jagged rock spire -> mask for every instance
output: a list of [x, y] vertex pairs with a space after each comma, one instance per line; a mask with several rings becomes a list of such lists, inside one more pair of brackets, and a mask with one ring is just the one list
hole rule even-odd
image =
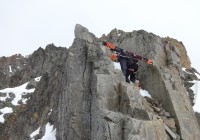
[[85, 40], [89, 42], [93, 42], [93, 38], [91, 34], [88, 29], [79, 24], [76, 24], [74, 32], [75, 36], [75, 38], [79, 38]]

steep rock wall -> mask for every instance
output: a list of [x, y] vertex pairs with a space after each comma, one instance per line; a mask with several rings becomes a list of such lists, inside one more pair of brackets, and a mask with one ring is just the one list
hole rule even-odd
[[[153, 35], [141, 30], [141, 31], [129, 33], [122, 37], [118, 36], [117, 42], [120, 47], [125, 49], [150, 58], [153, 58], [154, 62], [153, 67], [140, 62], [141, 67], [139, 68], [138, 77], [140, 79], [142, 87], [150, 92], [150, 93], [154, 98], [159, 100], [163, 105], [166, 110], [170, 112], [173, 117], [175, 118], [177, 127], [182, 139], [199, 139], [199, 131], [197, 121], [190, 101], [185, 87], [183, 86], [184, 82], [184, 77], [182, 69], [184, 67], [190, 68], [190, 61], [188, 57], [184, 47], [182, 43], [175, 43], [168, 38], [167, 39], [163, 39], [158, 36]], [[111, 37], [110, 39], [112, 42], [113, 40]]]

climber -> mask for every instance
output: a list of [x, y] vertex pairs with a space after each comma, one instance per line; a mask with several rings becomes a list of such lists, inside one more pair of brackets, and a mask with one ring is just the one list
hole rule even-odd
[[[138, 69], [138, 63], [137, 65], [138, 60], [136, 59], [132, 59], [124, 57], [125, 56], [125, 52], [124, 54], [123, 49], [121, 52], [115, 53], [111, 55], [111, 60], [115, 62], [119, 62], [121, 67], [121, 69], [126, 79], [126, 82], [130, 83], [130, 81], [134, 83], [135, 83], [136, 77], [135, 79], [135, 75]], [[130, 79], [129, 81], [129, 77], [130, 75]]]
[[[111, 49], [109, 50], [116, 52], [111, 55], [111, 60], [115, 62], [119, 62], [120, 63], [121, 69], [126, 79], [126, 82], [130, 83], [130, 81], [137, 84], [138, 82], [138, 81], [135, 76], [136, 73], [138, 69], [138, 63], [137, 65], [138, 60], [142, 60], [149, 64], [151, 64], [154, 62], [150, 59], [148, 59], [144, 57], [138, 55], [134, 55], [136, 54], [124, 50], [116, 46], [111, 43], [107, 42], [103, 42], [102, 44], [107, 47]], [[129, 78], [130, 76], [130, 80]]]

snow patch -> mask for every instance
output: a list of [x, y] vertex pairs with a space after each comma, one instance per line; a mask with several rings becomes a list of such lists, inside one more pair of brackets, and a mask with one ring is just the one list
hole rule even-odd
[[12, 67], [13, 66], [9, 65], [9, 72], [12, 73]]
[[191, 87], [191, 90], [193, 90], [194, 95], [195, 93], [194, 98], [194, 102], [193, 100], [194, 103], [193, 110], [196, 112], [200, 113], [200, 81], [199, 81], [193, 80], [195, 81], [190, 82], [195, 84]]
[[121, 68], [120, 63], [114, 62], [114, 65], [115, 69], [120, 69], [121, 71]]
[[27, 104], [27, 100], [31, 98], [26, 99], [28, 98], [24, 98], [23, 100], [22, 98], [22, 103], [25, 104]]
[[[48, 122], [45, 127], [45, 132], [44, 136], [40, 139], [38, 140], [56, 140], [56, 129], [53, 129], [53, 125], [49, 125], [51, 124]], [[31, 140], [35, 140], [34, 137], [39, 134], [40, 130], [40, 127], [32, 133], [30, 135]]]
[[186, 68], [182, 67], [182, 70], [185, 71], [186, 71]]
[[0, 100], [3, 101], [4, 101], [8, 98], [10, 98], [9, 95], [9, 93], [13, 93], [15, 96], [16, 97], [12, 100], [12, 104], [16, 106], [17, 105], [19, 105], [18, 102], [19, 101], [22, 99], [22, 95], [27, 95], [25, 94], [34, 92], [35, 89], [26, 89], [26, 87], [28, 83], [28, 82], [20, 86], [12, 88], [8, 88], [1, 90], [0, 91], [0, 92], [5, 93], [7, 94], [6, 98], [1, 97]]
[[53, 125], [50, 125], [49, 121], [46, 125], [45, 130], [45, 135], [40, 139], [43, 140], [56, 140], [56, 129], [53, 130]]
[[3, 116], [6, 114], [11, 113], [13, 113], [13, 109], [10, 107], [7, 107], [0, 109], [1, 114], [2, 113], [0, 116], [0, 123], [4, 123], [5, 120]]
[[52, 112], [52, 108], [48, 114], [49, 116]]
[[35, 81], [38, 82], [40, 81], [42, 76], [35, 78]]
[[32, 133], [30, 135], [31, 140], [35, 140], [36, 139], [32, 138], [39, 134], [40, 128], [40, 127]]
[[148, 96], [146, 97], [152, 98], [148, 91], [141, 89], [140, 88], [140, 93], [143, 97]]
[[[25, 104], [27, 103], [25, 102], [29, 99], [24, 99], [23, 100], [22, 95], [27, 95], [25, 94], [34, 92], [35, 88], [31, 89], [26, 89], [26, 88], [28, 84], [28, 82], [20, 86], [12, 88], [8, 88], [1, 90], [0, 91], [2, 93], [6, 93], [6, 96], [4, 97], [0, 97], [0, 101], [6, 101], [7, 98], [11, 98], [9, 95], [9, 93], [13, 93], [15, 96], [16, 97], [12, 100], [12, 104], [16, 106], [16, 105], [20, 105], [18, 103], [18, 101], [22, 100], [22, 103]], [[35, 78], [35, 81], [39, 82], [42, 76]]]
[[196, 75], [198, 79], [200, 79], [200, 75], [197, 73], [194, 74]]
[[193, 74], [189, 72], [185, 70], [187, 69], [183, 67], [182, 70], [187, 73], [189, 74]]

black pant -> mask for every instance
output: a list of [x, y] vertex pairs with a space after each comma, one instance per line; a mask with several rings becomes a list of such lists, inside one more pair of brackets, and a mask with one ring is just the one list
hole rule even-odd
[[[125, 58], [122, 58], [119, 60], [120, 62], [121, 69], [126, 79], [126, 82], [130, 83], [130, 81], [134, 83], [136, 78], [135, 77], [135, 73], [137, 72], [138, 68], [138, 64], [136, 63], [130, 62], [132, 61]], [[130, 75], [130, 79], [129, 81], [129, 77]]]

